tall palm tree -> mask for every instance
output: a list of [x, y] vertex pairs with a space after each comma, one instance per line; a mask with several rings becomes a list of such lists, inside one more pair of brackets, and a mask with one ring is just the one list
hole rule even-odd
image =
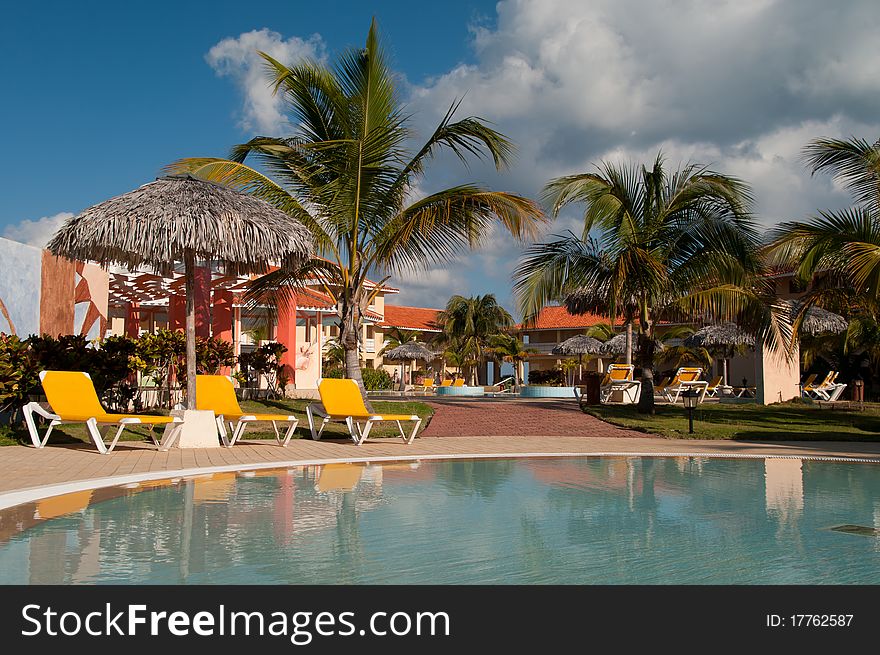
[[538, 352], [537, 350], [526, 346], [522, 341], [512, 334], [506, 333], [501, 333], [489, 338], [489, 344], [494, 357], [502, 361], [507, 362], [512, 364], [514, 368], [515, 386], [519, 386], [523, 384], [524, 376], [524, 364], [530, 355]]
[[643, 372], [639, 411], [653, 413], [653, 367], [656, 322], [663, 319], [679, 321], [699, 315], [726, 320], [746, 320], [760, 326], [774, 346], [783, 328], [765, 301], [757, 274], [761, 271], [757, 232], [750, 218], [751, 196], [748, 186], [741, 181], [691, 163], [670, 174], [665, 170], [662, 155], [658, 155], [652, 166], [601, 164], [596, 171], [552, 179], [545, 188], [545, 198], [556, 216], [564, 206], [576, 202], [585, 204], [583, 231], [529, 247], [515, 271], [515, 289], [524, 317], [533, 317], [549, 302], [563, 300], [571, 313], [599, 312], [613, 318], [632, 316], [639, 329], [638, 359]]
[[804, 158], [812, 173], [828, 172], [853, 194], [854, 207], [839, 211], [822, 211], [805, 221], [791, 221], [779, 224], [772, 232], [768, 252], [775, 263], [793, 268], [801, 283], [812, 283], [804, 296], [794, 322], [797, 329], [811, 306], [819, 305], [846, 315], [855, 313], [878, 319], [880, 304], [880, 140], [872, 144], [854, 137], [848, 140], [816, 139], [804, 148]]
[[[333, 68], [308, 60], [289, 66], [262, 52], [274, 91], [284, 99], [295, 132], [287, 138], [259, 136], [233, 148], [229, 159], [188, 158], [169, 166], [172, 172], [186, 172], [254, 194], [291, 214], [312, 230], [318, 258], [298, 273], [282, 268], [258, 279], [250, 288], [251, 299], [270, 300], [283, 307], [291, 302], [296, 288], [305, 276], [322, 280], [339, 308], [339, 340], [346, 352], [346, 375], [363, 386], [358, 361], [358, 345], [364, 312], [383, 284], [370, 284], [368, 274], [383, 276], [428, 268], [481, 244], [496, 221], [520, 240], [531, 238], [544, 218], [538, 204], [518, 195], [485, 189], [473, 184], [459, 184], [416, 199], [409, 197], [431, 159], [447, 150], [462, 160], [490, 158], [499, 170], [505, 168], [513, 147], [509, 140], [476, 116], [453, 120], [459, 103], [454, 103], [426, 142], [413, 153], [406, 149], [413, 135], [373, 20], [364, 47], [343, 53]], [[260, 165], [259, 170], [244, 163], [250, 158]]]
[[476, 363], [469, 367], [471, 384], [477, 384], [477, 369], [489, 353], [489, 342], [491, 338], [513, 324], [513, 317], [498, 303], [493, 293], [481, 296], [465, 297], [457, 294], [450, 298], [445, 309], [438, 314], [437, 321], [450, 342], [449, 348], [468, 355], [464, 358]]

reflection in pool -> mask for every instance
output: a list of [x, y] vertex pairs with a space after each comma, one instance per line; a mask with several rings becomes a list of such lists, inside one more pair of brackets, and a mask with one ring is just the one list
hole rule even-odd
[[[346, 464], [207, 476], [73, 494], [0, 511], [0, 583], [493, 583], [689, 583], [880, 583], [880, 469], [877, 465], [779, 459], [639, 458], [583, 458], [427, 461], [378, 465]], [[866, 526], [864, 535], [830, 530], [840, 525]]]

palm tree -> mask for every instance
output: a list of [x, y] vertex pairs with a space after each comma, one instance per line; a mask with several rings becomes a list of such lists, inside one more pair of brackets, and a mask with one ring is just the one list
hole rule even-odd
[[[670, 174], [665, 171], [663, 157], [659, 154], [651, 167], [603, 163], [596, 171], [553, 179], [545, 188], [545, 197], [555, 215], [569, 203], [581, 202], [585, 205], [583, 234], [572, 234], [529, 247], [515, 271], [515, 290], [524, 317], [533, 317], [549, 302], [564, 300], [571, 313], [597, 312], [637, 323], [642, 383], [639, 411], [653, 413], [653, 367], [656, 323], [662, 319], [680, 321], [697, 315], [722, 320], [736, 319], [754, 324], [774, 346], [785, 330], [767, 303], [759, 279], [758, 235], [750, 217], [751, 195], [746, 183], [691, 163]], [[595, 229], [598, 238], [589, 238]]]
[[337, 365], [344, 366], [345, 360], [345, 351], [337, 339], [330, 338], [325, 343], [323, 355], [324, 365], [327, 368]]
[[[410, 343], [418, 343], [421, 337], [421, 332], [408, 330], [402, 330], [398, 328], [391, 328], [385, 336], [385, 344], [378, 354], [383, 355], [387, 352], [402, 345]], [[404, 391], [406, 386], [404, 372], [405, 363], [401, 360], [400, 365], [400, 385], [399, 390]], [[411, 363], [409, 371], [413, 371], [413, 366]]]
[[530, 354], [537, 353], [535, 349], [526, 347], [524, 343], [512, 334], [502, 333], [489, 338], [489, 344], [494, 357], [501, 360], [512, 364], [514, 368], [515, 386], [519, 386], [523, 384], [524, 376], [524, 363], [528, 358]]
[[437, 316], [437, 322], [449, 340], [449, 349], [457, 350], [465, 355], [464, 359], [474, 362], [474, 366], [469, 366], [471, 384], [477, 385], [477, 368], [489, 353], [489, 340], [513, 324], [512, 316], [499, 304], [492, 293], [481, 296], [465, 297], [457, 294], [450, 298], [445, 309]]
[[[413, 136], [373, 20], [364, 47], [343, 53], [332, 69], [310, 60], [287, 66], [262, 52], [276, 94], [282, 95], [296, 128], [292, 136], [285, 138], [259, 136], [233, 148], [229, 159], [189, 158], [170, 165], [171, 172], [186, 172], [257, 195], [296, 217], [312, 231], [318, 257], [298, 272], [283, 268], [259, 278], [251, 285], [249, 298], [288, 306], [303, 277], [322, 279], [339, 312], [339, 340], [346, 352], [346, 375], [362, 384], [357, 352], [363, 314], [384, 283], [371, 284], [366, 276], [423, 270], [481, 245], [494, 223], [499, 223], [519, 240], [531, 238], [545, 218], [537, 204], [519, 195], [485, 189], [473, 184], [459, 184], [416, 199], [409, 197], [431, 159], [447, 150], [462, 160], [490, 158], [499, 170], [507, 166], [513, 143], [475, 116], [453, 121], [459, 102], [453, 103], [429, 139], [414, 153], [405, 148]], [[261, 165], [259, 170], [244, 163], [249, 157]]]
[[816, 139], [804, 148], [805, 161], [813, 174], [826, 171], [853, 193], [854, 207], [839, 211], [823, 211], [805, 221], [782, 222], [772, 233], [768, 252], [776, 264], [794, 268], [797, 278], [804, 284], [813, 283], [802, 299], [794, 324], [798, 328], [810, 307], [816, 305], [847, 315], [854, 313], [876, 319], [880, 318], [880, 190], [880, 139], [872, 145], [863, 139], [853, 138], [848, 140]]

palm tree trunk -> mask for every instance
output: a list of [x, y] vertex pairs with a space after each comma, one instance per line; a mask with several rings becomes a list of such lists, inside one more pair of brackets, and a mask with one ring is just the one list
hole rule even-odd
[[189, 410], [196, 410], [196, 347], [195, 324], [195, 259], [192, 251], [187, 250], [184, 256], [185, 262], [186, 323], [186, 386], [187, 396], [186, 405]]
[[654, 342], [653, 329], [648, 326], [643, 326], [639, 339], [639, 357], [642, 370], [640, 395], [638, 405], [638, 412], [644, 414], [655, 414], [654, 397], [653, 374]]
[[341, 313], [339, 341], [345, 352], [345, 370], [346, 378], [355, 380], [359, 387], [366, 406], [370, 410], [370, 405], [362, 377], [359, 355], [359, 338], [360, 322], [356, 303], [343, 300]]
[[626, 335], [625, 358], [625, 363], [628, 365], [632, 364], [633, 340], [633, 335], [632, 322], [626, 322]]

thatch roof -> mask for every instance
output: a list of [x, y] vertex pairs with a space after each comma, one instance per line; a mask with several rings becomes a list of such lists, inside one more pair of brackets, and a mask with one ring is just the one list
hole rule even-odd
[[383, 353], [382, 357], [393, 361], [424, 360], [430, 361], [435, 357], [435, 353], [423, 345], [417, 342], [412, 342], [403, 344]]
[[719, 347], [754, 346], [754, 337], [744, 332], [734, 323], [727, 322], [719, 324], [707, 325], [683, 340], [684, 345], [690, 347], [702, 347], [706, 348]]
[[597, 339], [584, 335], [576, 335], [555, 346], [551, 352], [555, 355], [572, 355], [599, 354], [602, 350], [603, 343]]
[[264, 201], [217, 184], [186, 175], [163, 177], [124, 194], [92, 206], [66, 222], [49, 243], [48, 248], [55, 254], [74, 259], [97, 261], [102, 264], [118, 264], [131, 269], [147, 266], [163, 273], [169, 272], [174, 262], [182, 261], [186, 250], [191, 251], [196, 259], [220, 262], [229, 274], [264, 272], [269, 262], [297, 264], [311, 255], [312, 234], [300, 222]]
[[[621, 333], [605, 342], [602, 347], [602, 354], [619, 356], [626, 352], [626, 333]], [[638, 334], [632, 334], [632, 344], [633, 352], [638, 352]], [[663, 343], [655, 339], [655, 349], [659, 351], [664, 349]]]
[[[843, 316], [816, 306], [812, 306], [807, 309], [800, 327], [800, 331], [814, 336], [831, 333], [838, 334], [844, 332], [848, 327], [848, 322]], [[796, 300], [788, 301], [793, 317], [801, 310], [802, 304]]]

